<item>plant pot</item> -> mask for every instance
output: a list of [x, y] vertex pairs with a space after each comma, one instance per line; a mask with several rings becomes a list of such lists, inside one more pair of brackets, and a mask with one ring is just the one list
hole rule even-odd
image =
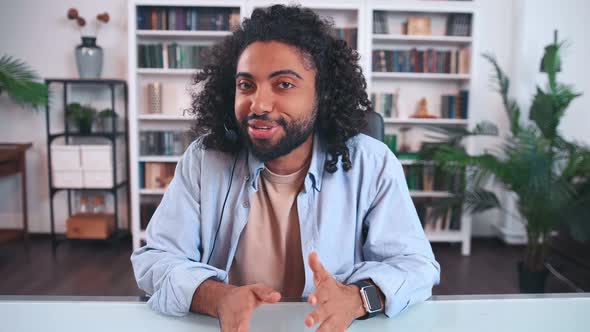
[[545, 267], [543, 271], [529, 271], [524, 265], [522, 261], [518, 262], [519, 285], [521, 293], [545, 293], [545, 283], [549, 272]]
[[78, 128], [78, 130], [80, 134], [90, 134], [92, 130], [92, 122], [84, 121], [79, 121], [77, 122]]
[[95, 79], [100, 78], [103, 64], [103, 51], [101, 47], [96, 44], [96, 37], [82, 37], [82, 44], [78, 45], [75, 50], [76, 58], [76, 62], [80, 78]]
[[[107, 133], [108, 132], [113, 132], [112, 117], [101, 117], [103, 118], [99, 118], [97, 122], [98, 131]], [[117, 119], [114, 120], [117, 121]]]

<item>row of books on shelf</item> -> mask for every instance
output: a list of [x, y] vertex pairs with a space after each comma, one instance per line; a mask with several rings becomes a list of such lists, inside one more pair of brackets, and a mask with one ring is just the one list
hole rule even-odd
[[336, 39], [337, 38], [343, 40], [347, 43], [347, 45], [353, 49], [357, 49], [358, 29], [356, 28], [335, 28], [334, 30]]
[[146, 202], [141, 202], [140, 207], [140, 223], [141, 229], [146, 229], [148, 225], [148, 224], [156, 210], [159, 204], [159, 201], [148, 201]]
[[431, 163], [426, 162], [424, 163], [420, 163], [408, 165], [403, 165], [403, 168], [406, 180], [409, 190], [422, 191], [437, 191], [456, 192], [460, 191], [463, 183], [463, 177], [460, 173], [454, 174], [444, 171], [441, 167]]
[[[390, 34], [400, 30], [404, 34], [408, 34], [413, 35], [417, 34], [422, 35], [432, 35], [432, 17], [425, 15], [416, 15], [412, 14], [407, 16], [406, 21], [402, 22], [400, 27], [400, 14], [397, 12], [383, 11], [375, 11], [373, 19], [373, 34]], [[444, 35], [449, 36], [471, 36], [471, 14], [457, 13], [451, 13], [446, 16], [445, 28]]]
[[[468, 119], [468, 114], [469, 90], [461, 90], [455, 95], [441, 95], [441, 106], [439, 118], [446, 119]], [[398, 95], [394, 93], [371, 93], [371, 101], [374, 111], [380, 114], [385, 118], [398, 118], [399, 116], [397, 105], [397, 101]]]
[[185, 132], [175, 131], [141, 131], [139, 135], [140, 153], [141, 156], [178, 156], [182, 155], [190, 143], [191, 142], [191, 138], [189, 134]]
[[457, 95], [441, 95], [441, 118], [456, 119], [468, 119], [468, 114], [469, 90], [460, 90]]
[[165, 30], [188, 31], [195, 31], [199, 30], [208, 31], [228, 31], [239, 25], [240, 19], [239, 8], [219, 7], [185, 7], [181, 6], [177, 7], [139, 6], [137, 12], [137, 28], [144, 30]]
[[414, 48], [410, 50], [373, 50], [372, 54], [373, 72], [399, 72], [422, 73], [468, 74], [469, 70], [471, 53], [470, 47], [465, 47], [454, 50], [433, 50], [435, 49], [418, 50]]
[[398, 115], [396, 104], [397, 94], [389, 93], [371, 93], [371, 102], [373, 106], [374, 111], [380, 114], [385, 118], [389, 118], [398, 117]]
[[199, 45], [194, 45], [171, 43], [162, 43], [158, 44], [142, 44], [138, 45], [138, 68], [200, 68], [204, 61], [205, 52], [208, 48], [207, 46]]
[[460, 230], [461, 222], [461, 207], [452, 207], [445, 210], [447, 212], [435, 213], [432, 207], [425, 202], [417, 202], [415, 205], [418, 216], [425, 232], [431, 232], [455, 230]]
[[471, 22], [472, 14], [465, 14], [453, 13], [448, 15], [446, 25], [446, 34], [450, 36], [471, 36]]
[[174, 175], [176, 164], [175, 162], [139, 162], [139, 182], [140, 188], [151, 189], [163, 189], [167, 188], [171, 181]]

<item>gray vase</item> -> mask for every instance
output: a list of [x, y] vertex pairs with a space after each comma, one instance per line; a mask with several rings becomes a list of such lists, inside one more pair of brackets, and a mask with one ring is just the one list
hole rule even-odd
[[96, 44], [96, 37], [82, 37], [82, 44], [78, 45], [75, 49], [77, 66], [80, 78], [85, 78], [89, 79], [96, 78], [100, 78], [102, 70], [103, 60], [103, 51], [101, 47]]

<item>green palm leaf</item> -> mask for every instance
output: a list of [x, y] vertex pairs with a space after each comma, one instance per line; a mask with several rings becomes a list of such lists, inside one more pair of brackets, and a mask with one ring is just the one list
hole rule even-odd
[[29, 68], [25, 63], [20, 60], [5, 55], [0, 58], [0, 93], [5, 92], [14, 99], [14, 101], [22, 105], [27, 105], [38, 106], [45, 105], [48, 99], [48, 90], [46, 85], [41, 83], [35, 82], [38, 78], [34, 71]]

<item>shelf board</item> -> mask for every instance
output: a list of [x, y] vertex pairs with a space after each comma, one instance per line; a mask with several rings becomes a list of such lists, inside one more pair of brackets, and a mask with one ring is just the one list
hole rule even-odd
[[372, 78], [381, 79], [414, 79], [437, 80], [470, 80], [470, 74], [456, 74], [434, 73], [420, 73], [398, 72], [372, 72]]
[[180, 160], [181, 156], [140, 156], [139, 159], [140, 162], [177, 162]]
[[157, 37], [201, 37], [218, 38], [222, 38], [230, 35], [233, 33], [230, 31], [211, 31], [201, 30], [197, 31], [173, 30], [136, 30], [136, 36]]
[[96, 137], [111, 138], [111, 139], [116, 136], [121, 136], [127, 134], [124, 132], [93, 132], [89, 133], [69, 132], [68, 133], [64, 132], [58, 132], [60, 133], [49, 134], [49, 141], [51, 141], [59, 137]]
[[400, 163], [403, 165], [419, 165], [434, 164], [434, 161], [430, 160], [425, 160], [407, 159], [399, 159]]
[[192, 117], [188, 116], [181, 115], [163, 114], [139, 114], [138, 117], [139, 120], [154, 121], [189, 121], [194, 120]]
[[160, 68], [138, 68], [136, 73], [143, 75], [192, 75], [199, 71], [200, 69], [192, 69]]
[[423, 35], [408, 35], [386, 34], [373, 34], [372, 37], [374, 41], [406, 42], [419, 43], [433, 43], [456, 44], [470, 44], [474, 39], [470, 36], [445, 36]]
[[452, 197], [453, 195], [452, 193], [444, 191], [423, 191], [411, 190], [410, 192], [410, 196], [414, 198], [443, 198]]
[[142, 195], [162, 195], [164, 194], [166, 190], [165, 188], [151, 189], [141, 188], [138, 192]]
[[410, 118], [406, 118], [402, 119], [398, 118], [384, 118], [384, 124], [401, 125], [427, 125], [450, 126], [468, 126], [468, 119], [456, 119], [436, 118], [432, 119]]
[[126, 81], [118, 79], [92, 79], [70, 78], [48, 78], [44, 80], [47, 83], [58, 83], [79, 84], [100, 85], [121, 84], [126, 85]]
[[455, 230], [446, 230], [444, 231], [425, 231], [426, 236], [430, 242], [463, 242], [463, 235], [461, 231]]
[[126, 179], [125, 181], [119, 182], [116, 186], [112, 187], [56, 187], [52, 185], [50, 187], [50, 194], [53, 195], [58, 192], [62, 190], [68, 190], [89, 191], [114, 191], [128, 184], [127, 183]]

